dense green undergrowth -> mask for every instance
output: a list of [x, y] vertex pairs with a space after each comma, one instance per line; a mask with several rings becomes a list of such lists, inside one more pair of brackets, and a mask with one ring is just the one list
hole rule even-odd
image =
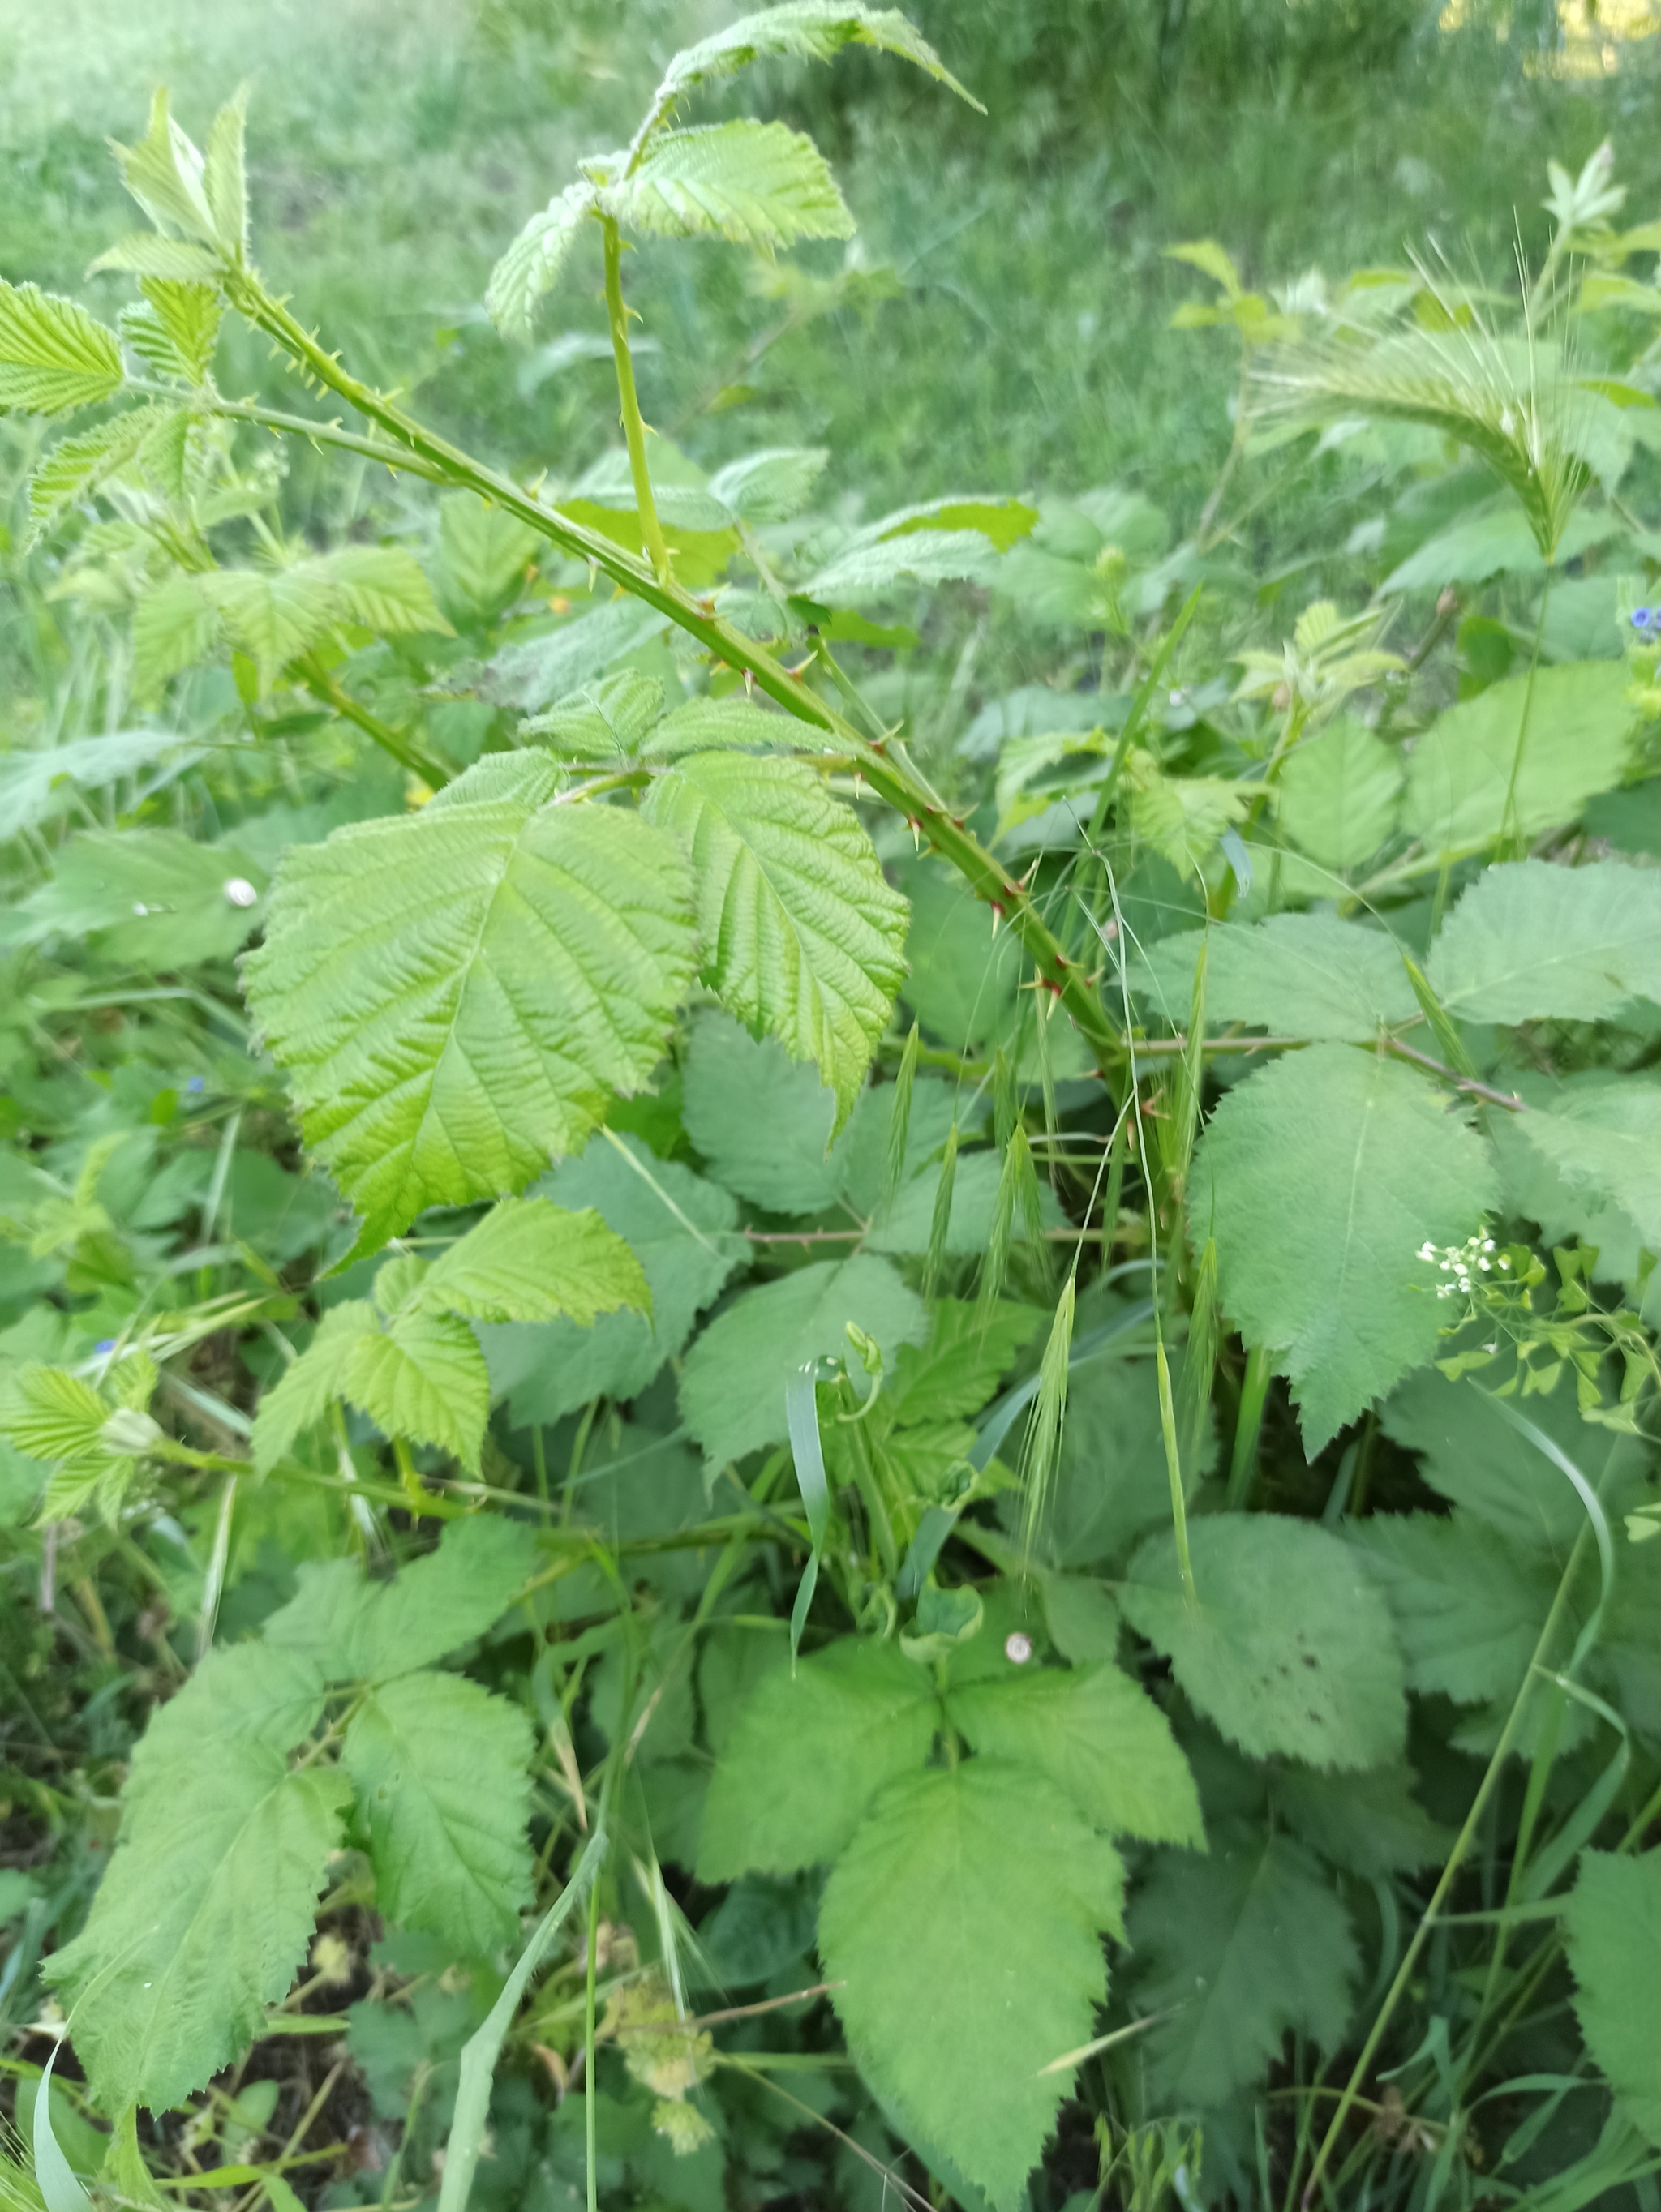
[[[1, 2011], [18, 2137], [0, 2173], [9, 2203], [597, 2204], [1183, 2205], [1652, 2204], [1661, 2164], [1661, 1509], [1654, 1451], [1661, 1097], [1659, 225], [1602, 149], [1547, 177], [1546, 230], [1519, 280], [1437, 253], [1260, 289], [1216, 240], [1171, 238], [1177, 344], [1238, 400], [1208, 485], [927, 481], [903, 505], [853, 500], [861, 457], [785, 436], [702, 440], [642, 419], [628, 296], [642, 260], [747, 247], [820, 377], [877, 277], [771, 257], [855, 228], [823, 153], [742, 97], [853, 42], [940, 100], [964, 88], [900, 16], [798, 0], [675, 52], [621, 150], [541, 179], [468, 338], [526, 393], [605, 371], [623, 441], [481, 458], [311, 317], [302, 268], [268, 286], [252, 246], [240, 102], [194, 144], [161, 101], [118, 165], [143, 227], [103, 240], [97, 313], [24, 283], [0, 289], [0, 399], [15, 425], [17, 740], [0, 759], [8, 860], [0, 1197]], [[1268, 509], [1298, 519], [1266, 574], [1255, 536]], [[598, 286], [597, 326], [550, 330]]]

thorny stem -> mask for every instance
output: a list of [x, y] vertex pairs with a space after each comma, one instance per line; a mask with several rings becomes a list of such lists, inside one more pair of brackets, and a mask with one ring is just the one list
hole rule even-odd
[[644, 544], [659, 582], [666, 584], [672, 580], [670, 557], [656, 509], [645, 448], [645, 428], [639, 406], [628, 333], [629, 310], [624, 300], [621, 283], [621, 236], [617, 221], [603, 217], [605, 290], [623, 423]]
[[462, 487], [514, 516], [575, 558], [584, 560], [699, 641], [717, 660], [750, 675], [757, 689], [799, 720], [834, 739], [878, 797], [915, 823], [983, 901], [1010, 926], [1037, 969], [1041, 984], [1060, 997], [1102, 1074], [1116, 1083], [1125, 1067], [1124, 1043], [1092, 984], [1046, 925], [1025, 885], [969, 831], [908, 765], [889, 758], [881, 744], [868, 742], [818, 694], [703, 602], [611, 539], [573, 520], [405, 415], [389, 398], [360, 382], [245, 268], [227, 267], [222, 280], [228, 299], [246, 320], [272, 340], [313, 381], [335, 393], [393, 441], [395, 452], [319, 425], [300, 433], [370, 451], [372, 457], [437, 481]]

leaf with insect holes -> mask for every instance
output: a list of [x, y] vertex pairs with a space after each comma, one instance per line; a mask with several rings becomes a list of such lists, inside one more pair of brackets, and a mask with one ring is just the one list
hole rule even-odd
[[848, 44], [862, 44], [905, 58], [979, 109], [980, 106], [945, 68], [934, 50], [901, 12], [837, 0], [783, 0], [783, 3], [743, 17], [672, 58], [654, 102], [654, 113], [666, 110], [670, 102], [697, 86], [734, 74], [761, 58], [774, 57], [828, 62]]
[[1144, 2045], [1153, 2094], [1164, 2102], [1190, 2109], [1221, 2104], [1242, 2086], [1256, 2081], [1281, 2054], [1288, 2031], [1306, 2037], [1320, 2050], [1341, 2044], [1354, 2001], [1361, 1962], [1344, 1905], [1317, 1863], [1287, 1838], [1235, 1829], [1214, 1840], [1210, 1855], [1159, 1853], [1129, 1906], [1129, 1932], [1137, 1965], [1136, 2011], [1144, 2015], [1168, 2014], [1148, 2031]]
[[1069, 2069], [1044, 2070], [1090, 2039], [1096, 2008], [1105, 2000], [1106, 1972], [1099, 1930], [1120, 1932], [1123, 1873], [1116, 1854], [1055, 1782], [1026, 1764], [980, 1756], [897, 1780], [879, 1796], [833, 1869], [820, 1910], [818, 1951], [852, 2053], [867, 2081], [923, 2139], [946, 2146], [953, 2163], [1000, 2212], [1014, 2212], [1069, 2085]]
[[1311, 1039], [1371, 1040], [1381, 1027], [1413, 1020], [1419, 1012], [1398, 949], [1390, 935], [1326, 914], [1281, 914], [1252, 926], [1223, 924], [1202, 932], [1183, 932], [1153, 945], [1130, 973], [1131, 988], [1179, 1030], [1188, 1027], [1198, 946], [1207, 945], [1205, 1012], [1217, 1027], [1236, 1022], [1284, 1036]]
[[844, 1636], [819, 1652], [764, 1676], [739, 1714], [711, 1780], [697, 1862], [700, 1880], [718, 1882], [750, 1872], [783, 1874], [835, 1858], [846, 1844], [872, 1797], [890, 1780], [923, 1765], [940, 1722], [940, 1705], [928, 1674], [889, 1645]]
[[1577, 1983], [1574, 2006], [1588, 2049], [1618, 2099], [1652, 2144], [1661, 2145], [1661, 2044], [1655, 2033], [1655, 1993], [1661, 1973], [1661, 1849], [1632, 1857], [1588, 1850], [1581, 1857], [1579, 1876], [1568, 1902], [1566, 1930], [1567, 1956]]
[[378, 1908], [394, 1924], [441, 1936], [465, 1958], [482, 1958], [517, 1934], [519, 1911], [532, 1901], [532, 1861], [526, 1830], [532, 1731], [522, 1712], [502, 1698], [458, 1675], [417, 1672], [369, 1692], [347, 1727], [342, 1763], [357, 1792], [374, 1870]]
[[1228, 1091], [1199, 1141], [1191, 1179], [1190, 1218], [1216, 1238], [1221, 1304], [1250, 1346], [1265, 1346], [1290, 1382], [1311, 1455], [1409, 1370], [1433, 1355], [1445, 1313], [1420, 1248], [1463, 1243], [1497, 1200], [1497, 1180], [1481, 1139], [1430, 1084], [1397, 1062], [1328, 1043], [1282, 1059]]
[[554, 804], [560, 773], [549, 755], [527, 750], [484, 759], [413, 817], [352, 825], [317, 847], [291, 848], [283, 860], [263, 946], [244, 964], [249, 1001], [276, 1059], [289, 1073], [307, 1140], [366, 1219], [366, 1238], [395, 1233], [428, 1204], [476, 1202], [524, 1183], [557, 1154], [579, 1149], [615, 1094], [636, 1090], [652, 1075], [694, 971], [689, 867], [674, 837], [613, 807]]
[[1589, 1021], [1609, 1017], [1635, 998], [1661, 1001], [1661, 877], [1610, 860], [1573, 867], [1532, 860], [1488, 868], [1456, 905], [1431, 951], [1427, 977], [1447, 1012], [1458, 1020], [1512, 1024], [1544, 1018]]
[[637, 167], [600, 191], [600, 204], [607, 215], [627, 228], [666, 236], [718, 236], [766, 252], [802, 240], [851, 237], [855, 223], [824, 160], [811, 139], [780, 123], [737, 119], [660, 133], [651, 139]]
[[595, 198], [593, 187], [585, 183], [568, 187], [528, 220], [492, 270], [484, 301], [492, 321], [504, 335], [528, 335], [535, 305], [556, 283], [584, 220], [593, 212]]
[[482, 1514], [450, 1523], [443, 1530], [436, 1549], [403, 1566], [391, 1581], [367, 1580], [356, 1560], [341, 1558], [301, 1565], [297, 1595], [266, 1619], [263, 1632], [266, 1644], [302, 1659], [328, 1681], [386, 1680], [429, 1665], [483, 1636], [502, 1614], [532, 1572], [535, 1555], [532, 1534], [523, 1523]]
[[133, 1757], [117, 1846], [80, 1935], [54, 1954], [45, 1971], [74, 2017], [73, 2044], [100, 2104], [116, 2113], [139, 2101], [161, 2112], [179, 2104], [245, 2050], [261, 2028], [267, 2008], [285, 1996], [310, 1938], [316, 1902], [350, 1789], [344, 1778], [326, 1769], [289, 1770], [288, 1752], [312, 1731], [322, 1710], [322, 1682], [304, 1660], [252, 1645], [212, 1654], [168, 1703], [156, 1708]]
[[1149, 1537], [1137, 1551], [1117, 1595], [1127, 1620], [1170, 1660], [1177, 1682], [1195, 1706], [1252, 1757], [1285, 1756], [1321, 1768], [1363, 1769], [1399, 1758], [1407, 1726], [1402, 1666], [1389, 1610], [1364, 1566], [1341, 1540], [1319, 1526], [1277, 1516], [1229, 1516], [1197, 1519], [1188, 1529], [1196, 1596], [1192, 1602], [1181, 1590], [1174, 1537], [1168, 1532]]
[[17, 288], [0, 281], [0, 409], [47, 416], [107, 400], [121, 388], [125, 374], [115, 335], [73, 302], [27, 284]]
[[1577, 818], [1588, 799], [1621, 781], [1629, 757], [1635, 712], [1627, 702], [1628, 673], [1621, 661], [1594, 661], [1540, 668], [1530, 676], [1508, 678], [1444, 711], [1419, 739], [1408, 764], [1402, 825], [1433, 855], [1475, 851], [1506, 832], [1530, 840]]
[[1100, 1830], [1151, 1841], [1203, 1848], [1204, 1835], [1196, 1783], [1162, 1713], [1145, 1692], [1111, 1665], [1069, 1669], [1035, 1668], [956, 1686], [946, 1695], [946, 1716], [977, 1752], [1027, 1764], [1056, 1784]]
[[870, 838], [851, 808], [830, 795], [819, 776], [801, 763], [708, 751], [682, 760], [653, 784], [642, 811], [648, 820], [678, 834], [691, 854], [696, 881], [703, 980], [752, 1031], [773, 1033], [796, 1060], [813, 1060], [837, 1099], [838, 1127], [852, 1109], [904, 972], [907, 904], [887, 884]]

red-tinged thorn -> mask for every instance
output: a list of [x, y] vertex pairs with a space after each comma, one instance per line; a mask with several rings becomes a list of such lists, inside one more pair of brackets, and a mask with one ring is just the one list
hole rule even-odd
[[997, 900], [992, 900], [989, 902], [991, 909], [992, 921], [992, 934], [995, 937], [1000, 921], [1004, 918], [1006, 910], [1002, 904]]

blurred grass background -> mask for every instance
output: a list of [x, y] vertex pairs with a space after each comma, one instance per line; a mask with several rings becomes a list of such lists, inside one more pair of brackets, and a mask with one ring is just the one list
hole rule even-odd
[[[641, 362], [646, 411], [707, 465], [764, 442], [828, 443], [836, 486], [879, 503], [966, 488], [1056, 489], [1125, 480], [1191, 520], [1226, 451], [1234, 358], [1226, 337], [1169, 331], [1172, 307], [1204, 288], [1163, 252], [1175, 240], [1214, 234], [1257, 283], [1391, 259], [1432, 233], [1450, 252], [1502, 270], [1517, 242], [1538, 252], [1547, 155], [1574, 167], [1610, 135], [1634, 221], [1661, 214], [1661, 0], [913, 0], [913, 13], [990, 111], [983, 119], [900, 64], [855, 52], [830, 70], [772, 70], [727, 97], [810, 128], [833, 157], [861, 226], [849, 281], [839, 248], [806, 252], [774, 277], [731, 249], [676, 245], [642, 252], [628, 276], [650, 347]], [[526, 216], [565, 179], [573, 157], [626, 136], [667, 53], [738, 9], [720, 0], [0, 0], [0, 152], [8, 174], [0, 269], [115, 306], [122, 280], [83, 277], [88, 261], [129, 222], [104, 140], [140, 131], [152, 86], [166, 82], [191, 129], [246, 77], [258, 258], [361, 373], [411, 391], [424, 410], [505, 461], [569, 478], [616, 435], [607, 365], [572, 347], [507, 349], [478, 308], [489, 265]], [[597, 257], [556, 295], [544, 338], [602, 330]], [[272, 367], [249, 345], [226, 363], [229, 386], [278, 385]], [[1306, 483], [1285, 526], [1298, 535], [1321, 526]]]

